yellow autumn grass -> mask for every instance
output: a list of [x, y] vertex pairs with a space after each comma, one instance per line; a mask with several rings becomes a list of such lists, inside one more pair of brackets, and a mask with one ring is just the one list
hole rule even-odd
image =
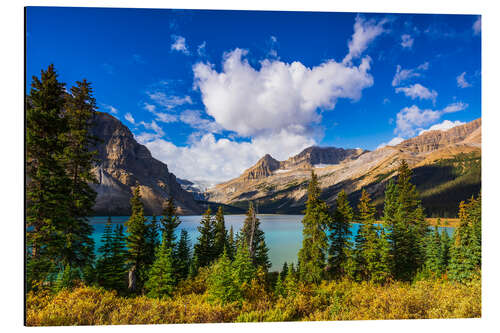
[[[392, 282], [382, 286], [365, 282], [360, 283], [347, 280], [329, 282], [325, 282], [319, 286], [300, 285], [294, 297], [277, 297], [254, 284], [261, 296], [251, 295], [241, 304], [236, 303], [223, 305], [209, 303], [205, 294], [192, 293], [188, 294], [177, 293], [172, 299], [150, 299], [143, 296], [127, 298], [119, 296], [115, 293], [92, 287], [81, 286], [71, 290], [63, 290], [56, 294], [45, 291], [27, 294], [27, 326], [87, 325], [195, 323], [263, 321], [311, 321], [350, 320], [401, 319], [445, 318], [477, 318], [481, 316], [481, 283], [479, 279], [466, 284], [454, 283], [445, 279], [420, 281], [412, 284], [400, 282]], [[185, 292], [191, 288], [184, 288]]]

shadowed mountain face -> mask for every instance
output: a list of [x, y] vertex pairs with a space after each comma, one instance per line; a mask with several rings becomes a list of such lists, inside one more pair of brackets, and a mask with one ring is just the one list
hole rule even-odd
[[[310, 147], [285, 161], [277, 161], [269, 155], [265, 156], [252, 167], [248, 169], [239, 177], [211, 188], [205, 194], [206, 200], [244, 208], [249, 200], [258, 202], [261, 213], [300, 213], [304, 208], [310, 174], [313, 169], [319, 178], [323, 199], [333, 205], [338, 193], [343, 189], [355, 199], [362, 188], [365, 188], [380, 202], [387, 180], [395, 176], [400, 160], [405, 159], [414, 170], [417, 189], [422, 192], [423, 203], [432, 206], [432, 212], [451, 214], [447, 209], [433, 202], [436, 197], [449, 197], [449, 207], [457, 207], [460, 200], [466, 199], [480, 190], [481, 119], [477, 119], [469, 123], [444, 131], [430, 131], [394, 146], [389, 146], [370, 152], [359, 149], [351, 149]], [[464, 162], [475, 166], [469, 170], [460, 167]]]
[[93, 170], [98, 183], [92, 185], [98, 195], [94, 209], [96, 215], [130, 215], [130, 200], [133, 189], [138, 183], [141, 187], [141, 193], [147, 215], [157, 215], [161, 214], [164, 202], [168, 197], [172, 196], [180, 214], [199, 214], [201, 209], [194, 199], [192, 194], [183, 190], [176, 180], [176, 176], [169, 172], [167, 165], [153, 158], [147, 148], [136, 141], [130, 130], [117, 119], [107, 113], [97, 113], [97, 117], [91, 134], [99, 138], [100, 142], [97, 146], [97, 162]]

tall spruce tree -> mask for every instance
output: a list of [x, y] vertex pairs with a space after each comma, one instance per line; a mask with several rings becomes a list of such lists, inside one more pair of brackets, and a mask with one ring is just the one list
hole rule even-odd
[[395, 191], [396, 193], [396, 203], [389, 203], [396, 205], [395, 211], [384, 215], [387, 219], [386, 224], [391, 225], [391, 233], [390, 233], [392, 249], [393, 265], [393, 274], [397, 279], [410, 280], [414, 277], [418, 269], [423, 265], [425, 258], [425, 241], [428, 231], [428, 225], [425, 220], [422, 207], [417, 192], [415, 185], [410, 182], [412, 173], [405, 160], [402, 160], [398, 169], [398, 179]]
[[326, 257], [328, 249], [328, 239], [326, 233], [327, 228], [331, 225], [331, 217], [327, 205], [320, 198], [320, 190], [317, 177], [313, 171], [311, 171], [311, 178], [308, 189], [308, 199], [306, 203], [306, 209], [304, 218], [302, 220], [303, 228], [302, 232], [303, 236], [302, 248], [298, 252], [299, 268], [299, 275], [301, 280], [312, 283], [319, 283], [324, 276], [324, 271], [326, 263]]
[[26, 195], [27, 202], [26, 211], [26, 220], [27, 266], [26, 264], [28, 289], [34, 281], [42, 281], [46, 279], [51, 269], [57, 265], [64, 266], [61, 250], [67, 245], [64, 235], [64, 225], [72, 219], [71, 214], [72, 203], [70, 199], [70, 180], [66, 172], [64, 161], [64, 153], [67, 143], [64, 136], [68, 129], [67, 119], [63, 113], [65, 102], [65, 85], [59, 81], [54, 66], [50, 65], [46, 71], [41, 71], [40, 79], [34, 75], [32, 80], [30, 93], [26, 101], [26, 170], [27, 174]]
[[[219, 207], [215, 216], [215, 228], [214, 251], [214, 255], [218, 257], [221, 256], [225, 249], [229, 250], [229, 244], [227, 231], [225, 225], [224, 213], [221, 205]], [[228, 252], [228, 257], [231, 258], [230, 254]]]
[[147, 264], [150, 265], [153, 263], [155, 257], [155, 253], [157, 249], [160, 245], [161, 244], [159, 238], [159, 231], [158, 222], [156, 216], [153, 216], [150, 222], [147, 223], [147, 248], [148, 256], [149, 260]]
[[113, 269], [113, 273], [111, 278], [111, 282], [114, 290], [118, 291], [120, 293], [124, 293], [127, 288], [127, 264], [126, 266], [127, 258], [126, 237], [125, 237], [123, 224], [117, 224], [114, 229], [113, 237], [111, 247], [111, 255], [110, 264]]
[[181, 222], [177, 213], [177, 209], [175, 205], [172, 196], [167, 201], [165, 206], [163, 210], [163, 215], [160, 220], [160, 226], [162, 234], [162, 239], [166, 242], [166, 246], [173, 250], [175, 247], [176, 237], [175, 232], [176, 228], [180, 225]]
[[288, 273], [288, 266], [287, 262], [284, 262], [283, 267], [282, 265], [282, 269], [280, 273], [281, 279], [284, 281], [285, 278]]
[[178, 280], [182, 280], [187, 278], [189, 274], [189, 268], [191, 264], [191, 249], [189, 236], [186, 230], [182, 229], [179, 241], [177, 245], [175, 253], [176, 273]]
[[[277, 280], [275, 285], [274, 290], [275, 295], [279, 297], [279, 296], [283, 297], [286, 295], [285, 292], [285, 288], [282, 275], [280, 274], [278, 274]], [[285, 276], [286, 278], [286, 273]]]
[[260, 219], [256, 217], [256, 212], [253, 203], [249, 201], [249, 206], [243, 226], [240, 232], [240, 238], [243, 240], [247, 247], [255, 267], [261, 267], [267, 271], [271, 265], [269, 259], [267, 246], [265, 242], [265, 236], [260, 227]]
[[336, 207], [332, 221], [329, 227], [330, 229], [330, 245], [328, 253], [328, 269], [330, 273], [335, 279], [345, 274], [345, 268], [351, 251], [352, 245], [350, 238], [352, 234], [350, 230], [352, 219], [353, 221], [353, 211], [348, 201], [347, 196], [343, 189], [338, 195], [336, 202]]
[[469, 280], [480, 270], [481, 266], [481, 196], [477, 200], [473, 197], [466, 202], [462, 201], [459, 206], [459, 217], [460, 221], [459, 225], [455, 230], [453, 238], [453, 244], [451, 248], [451, 256], [449, 264], [449, 274], [451, 279], [462, 282]]
[[252, 260], [247, 244], [243, 242], [239, 242], [235, 258], [232, 264], [232, 271], [233, 277], [235, 281], [239, 286], [243, 286], [245, 284], [248, 286], [253, 278], [256, 276], [257, 271], [253, 264]]
[[385, 238], [378, 235], [381, 231], [375, 224], [375, 207], [371, 202], [370, 195], [363, 189], [358, 206], [359, 215], [358, 220], [361, 225], [356, 236], [355, 260], [357, 268], [356, 271], [360, 279], [365, 280], [375, 280], [381, 282], [388, 278], [390, 273], [387, 260], [388, 260], [387, 253], [388, 246], [384, 244]]
[[101, 286], [107, 289], [113, 289], [113, 284], [111, 283], [113, 272], [111, 265], [111, 261], [113, 244], [113, 231], [111, 217], [108, 217], [107, 223], [105, 224], [103, 233], [101, 239], [102, 244], [97, 251], [101, 254], [97, 262], [96, 267], [97, 283]]
[[241, 300], [242, 296], [241, 286], [237, 282], [234, 275], [234, 269], [228, 256], [227, 251], [224, 250], [222, 255], [213, 266], [210, 276], [209, 274], [207, 292], [209, 301], [222, 303], [222, 305], [236, 301]]
[[210, 206], [203, 215], [200, 226], [198, 226], [198, 230], [200, 234], [194, 247], [194, 256], [196, 259], [195, 263], [197, 268], [204, 267], [209, 265], [217, 258], [215, 254], [214, 244], [215, 234], [215, 225]]
[[145, 284], [145, 288], [149, 297], [160, 298], [170, 297], [173, 293], [176, 283], [174, 261], [172, 251], [165, 240], [163, 240], [149, 274], [147, 282]]
[[148, 250], [148, 226], [146, 225], [147, 219], [144, 215], [144, 209], [140, 193], [140, 186], [138, 185], [134, 188], [133, 196], [130, 201], [132, 213], [126, 224], [128, 235], [127, 239], [128, 255], [128, 262], [130, 266], [129, 275], [129, 290], [133, 292], [142, 292], [142, 289], [147, 278], [148, 264], [150, 260]]
[[236, 252], [236, 241], [234, 233], [233, 227], [231, 224], [228, 237], [228, 250], [227, 248], [228, 255], [231, 260], [233, 260]]
[[70, 212], [72, 219], [65, 226], [66, 245], [61, 253], [64, 261], [72, 266], [81, 267], [93, 262], [94, 254], [94, 243], [92, 237], [93, 228], [88, 222], [88, 216], [92, 216], [92, 210], [97, 194], [89, 184], [97, 182], [91, 170], [95, 161], [95, 146], [98, 140], [90, 133], [96, 113], [96, 102], [93, 96], [93, 91], [90, 83], [85, 80], [76, 82], [76, 86], [71, 87], [70, 92], [66, 95], [65, 118], [67, 118], [68, 130], [65, 136], [67, 142], [64, 152], [64, 161], [66, 165], [66, 169], [71, 181], [70, 196], [71, 203]]
[[449, 235], [447, 230], [443, 229], [441, 233], [441, 266], [443, 269], [443, 271], [446, 271], [448, 267], [450, 259], [450, 253], [452, 244], [452, 240]]
[[424, 270], [427, 274], [435, 276], [440, 276], [444, 272], [445, 268], [443, 265], [443, 256], [442, 252], [443, 248], [441, 242], [441, 237], [437, 227], [432, 231], [428, 234], [426, 244], [426, 256], [424, 266]]

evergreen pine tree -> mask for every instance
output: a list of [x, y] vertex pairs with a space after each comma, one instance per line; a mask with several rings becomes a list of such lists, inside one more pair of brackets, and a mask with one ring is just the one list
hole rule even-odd
[[358, 205], [358, 209], [359, 213], [358, 220], [361, 225], [355, 238], [356, 245], [355, 250], [355, 259], [359, 276], [363, 280], [371, 280], [374, 273], [376, 273], [378, 263], [379, 263], [381, 255], [379, 245], [378, 229], [375, 225], [375, 208], [371, 202], [369, 194], [363, 189], [360, 201]]
[[133, 196], [130, 201], [132, 212], [130, 217], [126, 224], [128, 235], [127, 239], [128, 255], [128, 262], [130, 267], [129, 276], [129, 289], [134, 292], [141, 292], [147, 277], [147, 272], [149, 268], [147, 263], [150, 261], [148, 250], [148, 226], [146, 225], [147, 219], [144, 215], [144, 211], [143, 204], [141, 200], [140, 190], [140, 186], [136, 186], [134, 190]]
[[326, 203], [320, 200], [320, 190], [317, 177], [313, 171], [311, 171], [311, 180], [309, 183], [305, 215], [302, 221], [303, 227], [303, 238], [302, 247], [299, 251], [298, 257], [299, 263], [299, 273], [300, 279], [306, 282], [319, 283], [323, 277], [326, 263], [326, 257], [328, 249], [328, 241], [326, 233], [327, 228], [331, 225], [331, 217]]
[[234, 276], [234, 270], [225, 249], [222, 255], [213, 266], [212, 271], [209, 277], [208, 282], [207, 293], [210, 301], [215, 302], [219, 302], [223, 305], [229, 303], [243, 299], [241, 289]]
[[149, 260], [148, 259], [147, 265], [151, 265], [153, 262], [155, 257], [155, 253], [156, 249], [160, 246], [159, 235], [159, 231], [158, 222], [156, 216], [153, 216], [150, 222], [146, 224], [147, 228], [147, 252], [148, 252], [147, 256]]
[[384, 283], [388, 281], [392, 274], [391, 266], [392, 260], [391, 251], [391, 247], [388, 236], [383, 228], [379, 226], [378, 231], [379, 236], [377, 246], [377, 251], [379, 255], [378, 260], [374, 264], [374, 269], [371, 278], [373, 282], [378, 283]]
[[198, 263], [198, 259], [196, 253], [194, 253], [189, 265], [189, 269], [188, 278], [194, 278], [198, 273], [198, 268], [200, 267]]
[[[278, 274], [278, 276], [274, 290], [275, 295], [284, 297], [286, 295], [285, 288], [283, 281], [282, 275], [280, 274]], [[286, 278], [286, 273], [285, 276]]]
[[189, 274], [189, 270], [191, 263], [191, 257], [190, 242], [188, 234], [186, 230], [182, 229], [179, 241], [177, 245], [175, 253], [176, 269], [176, 275], [179, 280], [182, 280], [187, 278]]
[[115, 227], [111, 247], [111, 255], [110, 264], [113, 270], [113, 273], [111, 277], [111, 282], [112, 288], [120, 293], [124, 293], [127, 288], [127, 267], [126, 263], [127, 261], [127, 257], [126, 238], [124, 232], [124, 226], [121, 224], [117, 224]]
[[72, 218], [63, 225], [66, 243], [61, 252], [64, 261], [75, 267], [83, 267], [93, 262], [94, 256], [94, 243], [92, 237], [93, 227], [89, 224], [88, 217], [92, 215], [92, 210], [97, 194], [89, 184], [97, 182], [91, 170], [94, 164], [95, 160], [97, 138], [92, 135], [91, 131], [96, 112], [96, 103], [91, 85], [87, 80], [76, 81], [76, 86], [71, 87], [70, 92], [66, 95], [65, 118], [67, 118], [68, 130], [64, 138], [67, 142], [64, 152], [64, 162], [71, 182], [70, 187], [69, 200], [71, 201], [70, 212]]
[[80, 280], [79, 270], [68, 264], [62, 268], [57, 275], [55, 282], [53, 285], [52, 290], [57, 293], [63, 289], [72, 289], [75, 285], [77, 280]]
[[430, 274], [436, 276], [440, 276], [444, 270], [442, 264], [442, 257], [443, 259], [442, 250], [441, 237], [436, 226], [433, 231], [428, 234], [426, 245], [426, 257], [424, 265], [424, 269]]
[[352, 245], [350, 239], [352, 234], [350, 230], [351, 224], [353, 217], [353, 211], [347, 199], [347, 195], [343, 189], [338, 195], [336, 202], [336, 209], [334, 213], [333, 220], [330, 225], [330, 236], [329, 234], [330, 242], [328, 264], [329, 271], [333, 277], [337, 278], [345, 274], [345, 268]]
[[460, 222], [454, 233], [453, 242], [451, 249], [451, 256], [449, 264], [449, 273], [451, 279], [462, 282], [471, 279], [474, 275], [481, 267], [481, 198], [476, 199], [473, 197], [466, 202], [461, 202], [459, 208], [459, 216]]
[[407, 163], [403, 160], [398, 169], [398, 173], [396, 209], [393, 216], [387, 216], [389, 221], [392, 221], [391, 232], [392, 257], [394, 258], [393, 274], [396, 278], [404, 280], [411, 280], [419, 268], [423, 265], [425, 258], [425, 241], [428, 231], [428, 225], [424, 218], [422, 206], [418, 197], [415, 185], [410, 182], [412, 172], [409, 168]]
[[385, 193], [384, 205], [383, 214], [384, 212], [383, 220], [383, 224], [385, 228], [390, 234], [394, 228], [395, 222], [395, 218], [398, 205], [397, 200], [398, 194], [396, 185], [393, 179], [390, 179], [386, 186]]
[[63, 138], [68, 129], [67, 119], [62, 115], [65, 102], [65, 94], [64, 84], [58, 81], [54, 66], [50, 65], [46, 71], [42, 70], [40, 79], [34, 76], [32, 81], [30, 94], [27, 98], [26, 105], [26, 170], [27, 174], [26, 195], [26, 226], [27, 260], [26, 269], [28, 286], [30, 290], [32, 282], [45, 280], [52, 269], [57, 266], [65, 265], [62, 251], [66, 244], [64, 229], [65, 224], [72, 220], [71, 213], [70, 180], [65, 170], [64, 153], [67, 143]]
[[168, 245], [167, 241], [163, 241], [158, 251], [157, 255], [149, 273], [149, 278], [145, 284], [145, 288], [149, 297], [158, 298], [170, 297], [172, 295], [175, 288], [176, 281], [175, 274], [174, 261], [172, 253], [172, 249]]
[[105, 225], [103, 233], [101, 239], [102, 244], [97, 251], [101, 254], [96, 265], [96, 269], [97, 281], [99, 285], [107, 289], [112, 289], [113, 286], [111, 282], [113, 273], [113, 270], [111, 266], [112, 251], [113, 245], [113, 232], [111, 220], [111, 217], [108, 217], [107, 223]]
[[234, 279], [239, 286], [246, 284], [248, 285], [255, 276], [256, 270], [252, 262], [251, 256], [247, 246], [245, 242], [239, 242], [235, 258], [232, 264], [232, 271]]
[[[214, 250], [214, 254], [217, 258], [223, 253], [225, 248], [227, 249], [229, 248], [229, 244], [227, 231], [225, 227], [225, 223], [224, 214], [222, 206], [219, 207], [215, 216], [215, 229]], [[231, 258], [231, 257], [228, 252], [228, 257]]]
[[290, 265], [290, 269], [287, 274], [284, 280], [284, 295], [285, 297], [292, 296], [292, 297], [296, 295], [298, 287], [298, 274], [295, 269], [293, 263]]
[[228, 246], [227, 250], [229, 258], [234, 261], [234, 257], [236, 252], [236, 241], [233, 229], [233, 226], [231, 225], [228, 237]]
[[245, 242], [255, 267], [262, 267], [266, 272], [271, 266], [268, 254], [268, 249], [266, 245], [264, 233], [260, 227], [260, 219], [256, 217], [256, 212], [252, 202], [249, 202], [249, 206], [243, 226], [240, 232], [240, 238]]
[[175, 232], [176, 228], [180, 225], [181, 222], [177, 214], [177, 210], [172, 197], [170, 197], [167, 201], [165, 206], [163, 210], [163, 215], [160, 220], [160, 224], [162, 233], [162, 238], [166, 243], [167, 247], [173, 250], [175, 246], [176, 237]]
[[203, 215], [202, 219], [198, 228], [200, 234], [194, 247], [194, 255], [196, 258], [196, 264], [198, 268], [207, 266], [211, 264], [216, 258], [214, 247], [215, 231], [215, 224], [212, 216], [210, 206]]
[[443, 229], [441, 235], [441, 259], [440, 264], [442, 268], [443, 272], [447, 270], [449, 264], [450, 258], [450, 250], [452, 245], [452, 241], [446, 229]]
[[281, 272], [280, 271], [281, 280], [284, 280], [288, 272], [288, 267], [287, 262], [284, 262]]

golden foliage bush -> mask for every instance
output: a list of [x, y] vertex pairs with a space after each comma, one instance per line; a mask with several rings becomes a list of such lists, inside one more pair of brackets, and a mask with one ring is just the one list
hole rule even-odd
[[[27, 313], [27, 326], [87, 325], [192, 323], [265, 321], [332, 320], [412, 319], [423, 318], [468, 318], [481, 316], [481, 280], [477, 279], [465, 284], [455, 283], [445, 279], [419, 281], [412, 284], [401, 282], [391, 282], [385, 285], [363, 282], [359, 283], [347, 280], [324, 282], [318, 286], [299, 284], [296, 295], [288, 297], [277, 297], [255, 282], [251, 283], [254, 290], [242, 304], [210, 304], [202, 290], [202, 281], [196, 279], [186, 283], [171, 299], [151, 299], [144, 296], [130, 298], [118, 296], [116, 293], [92, 287], [81, 286], [53, 294], [47, 291], [31, 292], [27, 295], [26, 307]], [[261, 297], [257, 297], [256, 292], [261, 293]]]

